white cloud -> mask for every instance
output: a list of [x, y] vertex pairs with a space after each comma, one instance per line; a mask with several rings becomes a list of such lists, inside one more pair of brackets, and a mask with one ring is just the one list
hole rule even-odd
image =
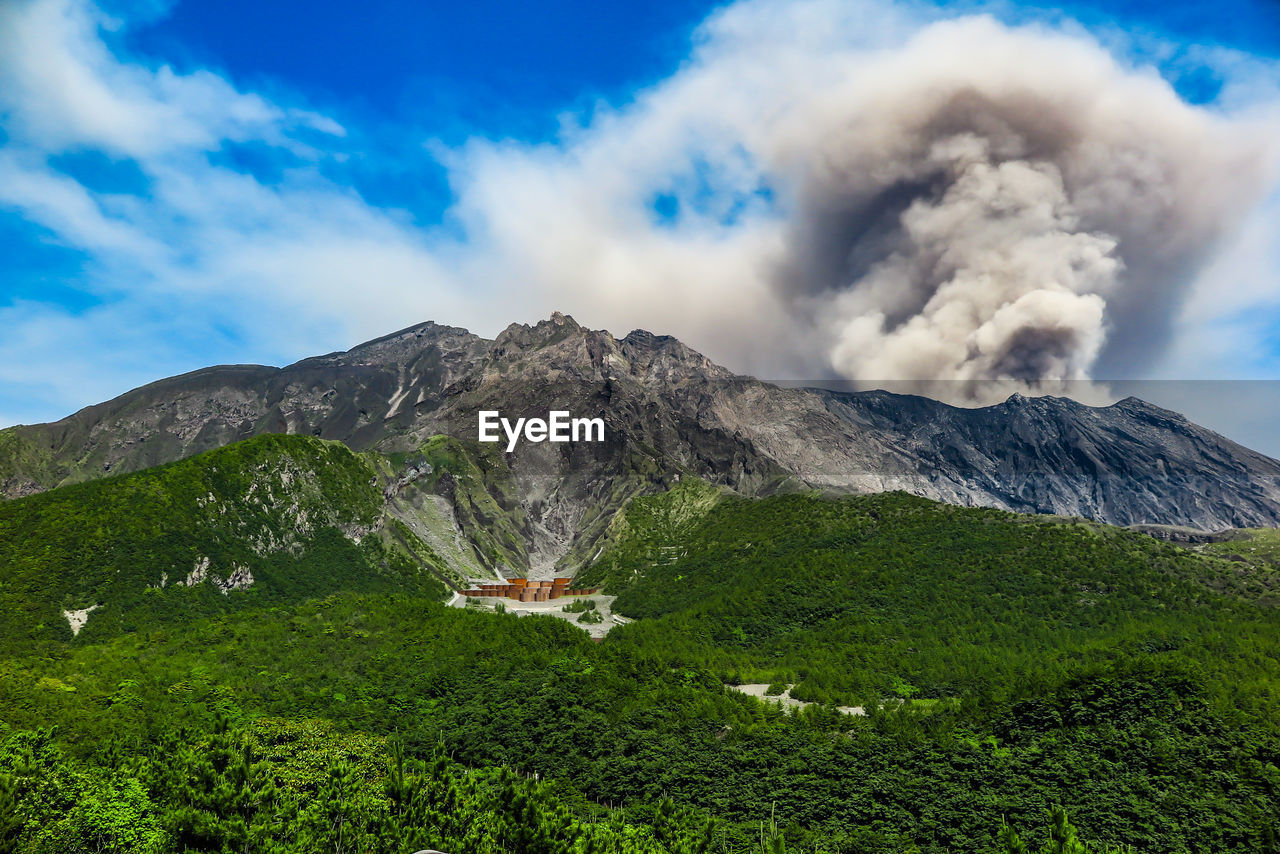
[[104, 199], [98, 198], [79, 182], [49, 169], [40, 163], [25, 162], [14, 151], [0, 151], [0, 203], [21, 210], [27, 219], [58, 235], [66, 243], [88, 251], [122, 255], [137, 259], [143, 263], [157, 263], [166, 253], [164, 246], [143, 234], [129, 224], [111, 216], [104, 209]]
[[256, 95], [240, 93], [222, 77], [206, 71], [181, 76], [166, 66], [153, 68], [116, 61], [99, 37], [99, 28], [109, 21], [95, 8], [78, 0], [13, 0], [0, 6], [0, 102], [9, 122], [27, 138], [52, 151], [92, 146], [118, 155], [140, 157], [188, 147], [209, 148], [223, 139], [243, 139], [269, 134], [285, 119], [281, 109]]

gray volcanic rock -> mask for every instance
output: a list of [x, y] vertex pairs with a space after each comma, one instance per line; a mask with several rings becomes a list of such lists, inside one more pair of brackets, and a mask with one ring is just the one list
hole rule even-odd
[[1014, 396], [1002, 404], [981, 409], [958, 409], [916, 397], [909, 405], [902, 397], [876, 392], [835, 397], [836, 409], [844, 418], [898, 436], [897, 448], [916, 462], [916, 475], [901, 488], [944, 501], [996, 506], [1018, 511], [1080, 516], [1120, 525], [1147, 523], [1183, 525], [1208, 530], [1240, 526], [1277, 524], [1280, 501], [1280, 463], [1195, 425], [1179, 415], [1130, 397], [1108, 407], [1089, 407], [1064, 398]]
[[873, 391], [853, 393], [783, 388], [732, 374], [674, 339], [636, 330], [620, 340], [557, 314], [535, 326], [513, 325], [489, 342], [464, 330], [426, 323], [357, 347], [280, 368], [229, 365], [162, 380], [54, 423], [0, 430], [0, 486], [5, 497], [166, 462], [264, 432], [300, 433], [343, 441], [356, 450], [411, 453], [433, 435], [447, 434], [475, 444], [479, 409], [497, 409], [506, 417], [545, 416], [550, 408], [606, 420], [606, 442], [520, 445], [506, 460], [532, 569], [544, 569], [583, 553], [629, 496], [668, 485], [680, 474], [695, 474], [748, 495], [808, 486], [849, 493], [898, 489], [950, 503], [1087, 517], [1108, 523], [1180, 525], [1204, 530], [1280, 524], [1280, 463], [1133, 397], [1100, 409], [1059, 398], [1016, 397], [984, 409], [961, 409], [920, 397]]

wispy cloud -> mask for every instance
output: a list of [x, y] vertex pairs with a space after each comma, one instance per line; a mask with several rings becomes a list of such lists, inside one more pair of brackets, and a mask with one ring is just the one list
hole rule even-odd
[[[118, 25], [80, 0], [22, 0], [0, 6], [0, 112], [8, 140], [0, 155], [0, 205], [28, 222], [31, 239], [54, 243], [85, 258], [79, 287], [96, 295], [91, 308], [74, 312], [57, 303], [28, 302], [6, 308], [0, 346], [0, 394], [6, 411], [24, 419], [51, 418], [169, 371], [196, 367], [211, 359], [281, 359], [386, 330], [391, 324], [455, 310], [431, 237], [415, 229], [400, 215], [368, 205], [346, 185], [324, 177], [324, 169], [346, 157], [343, 125], [302, 105], [282, 105], [237, 88], [210, 70], [187, 73], [108, 50], [103, 27]], [[111, 163], [126, 164], [144, 178], [136, 193], [105, 192], [59, 168], [59, 155], [102, 151]], [[277, 174], [270, 182], [224, 164], [229, 149], [251, 143]]]
[[145, 158], [190, 148], [209, 149], [224, 140], [272, 136], [282, 140], [287, 113], [255, 94], [238, 92], [225, 79], [206, 71], [181, 76], [165, 65], [149, 67], [122, 62], [110, 53], [100, 36], [102, 28], [115, 23], [96, 8], [74, 0], [17, 1], [0, 7], [0, 81], [3, 87], [8, 126], [28, 141], [53, 151], [84, 146], [99, 148], [121, 156]]

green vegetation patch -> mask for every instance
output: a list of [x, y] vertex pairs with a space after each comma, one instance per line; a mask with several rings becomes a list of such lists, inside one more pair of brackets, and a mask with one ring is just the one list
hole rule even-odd
[[1280, 565], [1280, 529], [1259, 529], [1237, 529], [1238, 537], [1221, 542], [1203, 544], [1198, 550], [1213, 554], [1232, 555], [1252, 555], [1265, 562]]
[[12, 489], [37, 487], [47, 488], [57, 482], [59, 474], [51, 452], [30, 439], [26, 434], [29, 428], [12, 427], [0, 431], [0, 497]]
[[[1241, 595], [1231, 563], [1192, 554], [1141, 534], [987, 510], [946, 506], [900, 493], [832, 499], [808, 493], [755, 500], [724, 498], [689, 524], [650, 527], [670, 534], [624, 538], [597, 562], [619, 594], [613, 610], [639, 620], [611, 634], [721, 673], [726, 682], [795, 683], [795, 699], [855, 706], [888, 698], [944, 698], [1007, 693], [1015, 685], [1054, 683], [1082, 662], [1122, 661], [1137, 656], [1174, 654], [1230, 671], [1222, 690], [1243, 696], [1280, 676], [1272, 651], [1280, 621], [1274, 608]], [[668, 495], [632, 502], [659, 520]], [[1231, 637], [1232, 653], [1222, 658], [1223, 635]]]
[[578, 584], [585, 587], [602, 586], [610, 592], [626, 587], [652, 566], [669, 565], [683, 555], [688, 545], [688, 534], [717, 504], [732, 494], [729, 490], [714, 486], [697, 477], [686, 476], [668, 491], [659, 494], [632, 498], [611, 522], [602, 541], [600, 555], [575, 577]]
[[77, 639], [81, 643], [268, 601], [296, 601], [340, 590], [409, 589], [443, 595], [443, 586], [404, 554], [388, 548], [377, 533], [381, 518], [381, 497], [373, 469], [344, 446], [307, 437], [267, 435], [158, 468], [71, 486], [0, 504], [0, 652], [55, 647], [72, 639], [72, 626], [64, 613], [91, 609]]
[[[1276, 828], [1275, 725], [1217, 706], [1211, 678], [1177, 659], [1083, 668], [1056, 684], [1017, 689], [1008, 700], [940, 705], [921, 715], [910, 702], [855, 718], [816, 706], [794, 715], [723, 689], [715, 675], [629, 641], [596, 643], [561, 619], [466, 612], [422, 598], [380, 594], [340, 597], [201, 620], [176, 631], [164, 628], [74, 648], [66, 659], [11, 659], [0, 665], [0, 720], [21, 734], [57, 725], [57, 739], [36, 751], [60, 763], [154, 820], [152, 827], [171, 834], [187, 806], [214, 814], [210, 822], [232, 821], [212, 799], [225, 773], [249, 782], [246, 792], [276, 790], [288, 820], [267, 834], [299, 825], [315, 797], [377, 827], [395, 760], [389, 740], [402, 741], [407, 760], [434, 763], [438, 748], [469, 766], [541, 780], [579, 822], [600, 819], [600, 804], [627, 805], [616, 821], [671, 798], [671, 808], [718, 818], [713, 851], [756, 852], [761, 821], [775, 816], [777, 837], [798, 851], [998, 852], [1002, 816], [1032, 845], [1043, 839], [1045, 809], [1063, 804], [1090, 842], [1136, 845], [1142, 851], [1258, 852]], [[20, 774], [23, 761], [0, 767], [12, 780], [19, 816], [46, 816], [48, 773]], [[245, 770], [235, 771], [245, 744], [218, 740], [227, 728], [251, 741]], [[508, 840], [491, 851], [572, 851], [570, 847], [520, 848]], [[299, 838], [277, 836], [289, 853], [310, 851]], [[36, 689], [45, 677], [77, 690]], [[186, 850], [222, 850], [207, 839]], [[272, 812], [249, 806], [243, 809], [266, 821]], [[636, 826], [657, 828], [653, 812]], [[702, 820], [681, 825], [696, 837]], [[138, 781], [132, 801], [121, 793]]]
[[[496, 852], [924, 852], [1102, 851], [1128, 844], [1143, 852], [1263, 852], [1277, 849], [1280, 808], [1280, 633], [1275, 609], [1253, 593], [1255, 565], [1206, 556], [1104, 526], [945, 506], [897, 494], [835, 499], [805, 493], [748, 501], [688, 478], [669, 493], [632, 500], [592, 570], [619, 595], [615, 607], [638, 619], [597, 642], [563, 619], [444, 608], [427, 551], [402, 549], [380, 514], [392, 465], [315, 439], [265, 437], [162, 468], [0, 504], [4, 648], [0, 657], [0, 851], [267, 852], [446, 850]], [[470, 490], [468, 527], [496, 518], [495, 547], [520, 521], [503, 508], [501, 460], [481, 464], [463, 444], [428, 442], [433, 471], [413, 488]], [[724, 688], [724, 683], [762, 682], [812, 705], [792, 712]], [[95, 607], [74, 643], [62, 611]], [[253, 572], [251, 586], [219, 592], [237, 565]], [[840, 713], [841, 704], [865, 705], [866, 715]], [[204, 579], [185, 583], [208, 560]]]
[[529, 561], [526, 547], [528, 524], [524, 510], [517, 497], [514, 481], [504, 455], [498, 447], [439, 435], [432, 438], [420, 448], [421, 458], [432, 466], [431, 474], [418, 483], [417, 487], [448, 497], [453, 504], [458, 524], [488, 569], [503, 569], [508, 575], [527, 569]]

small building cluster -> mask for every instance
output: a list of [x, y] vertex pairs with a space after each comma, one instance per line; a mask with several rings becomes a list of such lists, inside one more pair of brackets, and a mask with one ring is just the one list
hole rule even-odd
[[514, 578], [498, 583], [483, 582], [461, 592], [464, 596], [473, 597], [506, 598], [522, 602], [547, 601], [565, 596], [583, 596], [598, 593], [600, 588], [569, 588], [570, 578], [559, 578], [543, 581], [532, 581], [525, 578]]

